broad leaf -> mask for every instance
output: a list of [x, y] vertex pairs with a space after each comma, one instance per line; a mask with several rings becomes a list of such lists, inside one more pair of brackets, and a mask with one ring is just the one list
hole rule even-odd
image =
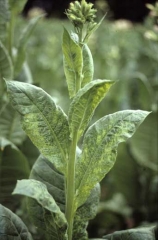
[[81, 85], [81, 87], [83, 87], [93, 79], [94, 69], [93, 60], [91, 52], [89, 49], [89, 47], [85, 44], [83, 47], [83, 69], [82, 71], [83, 77]]
[[26, 158], [20, 150], [13, 144], [6, 139], [4, 138], [0, 138], [0, 202], [11, 209], [15, 211], [16, 207], [19, 206], [20, 201], [19, 197], [12, 196], [11, 194], [16, 184], [17, 179], [27, 178], [29, 175], [30, 169]]
[[112, 240], [128, 240], [126, 239], [131, 240], [156, 240], [154, 232], [154, 227], [146, 228], [148, 227], [144, 228], [146, 227], [142, 228], [144, 227], [141, 228], [131, 229], [130, 230], [120, 231], [115, 232], [112, 234], [107, 235], [102, 238], [108, 240], [114, 239]]
[[26, 0], [19, 0], [21, 1], [17, 0], [9, 0], [10, 6], [13, 11], [17, 13], [21, 13], [21, 11], [22, 11], [24, 7], [26, 2], [28, 1]]
[[3, 240], [33, 240], [31, 235], [27, 228], [20, 218], [11, 211], [0, 204], [0, 239]]
[[16, 57], [15, 62], [14, 76], [17, 77], [20, 72], [22, 69], [22, 67], [24, 63], [26, 56], [25, 57], [26, 53], [26, 45], [28, 41], [28, 40], [32, 33], [35, 28], [35, 27], [39, 20], [42, 16], [37, 16], [39, 17], [36, 17], [31, 20], [30, 21], [28, 25], [23, 31], [20, 37], [19, 42], [17, 49]]
[[13, 108], [10, 104], [7, 104], [5, 108], [4, 107], [0, 113], [0, 136], [5, 138], [16, 145], [21, 145], [24, 140], [26, 136], [25, 132], [22, 129], [20, 125], [20, 116]]
[[56, 106], [51, 96], [41, 89], [30, 84], [13, 81], [7, 81], [8, 92], [12, 103], [14, 108], [22, 115], [22, 126], [25, 131], [32, 141], [42, 154], [55, 164], [56, 168], [62, 172], [66, 173], [67, 158], [68, 154], [69, 138], [69, 131], [67, 119], [66, 115], [63, 112], [58, 106]]
[[[48, 191], [53, 197], [56, 202], [60, 208], [62, 212], [65, 212], [65, 197], [64, 186], [65, 188], [64, 180], [64, 176], [58, 172], [50, 161], [49, 161], [41, 155], [40, 156], [34, 165], [32, 169], [30, 177], [39, 181], [43, 182], [47, 187]], [[75, 217], [73, 239], [87, 239], [87, 234], [86, 229], [88, 220], [94, 217], [96, 213], [99, 200], [99, 191], [100, 189], [98, 185], [92, 190], [90, 197], [87, 200], [85, 204], [78, 209]], [[29, 199], [28, 205], [30, 213], [34, 222], [38, 228], [43, 230], [48, 239], [58, 239], [56, 236], [56, 231], [52, 229], [50, 222], [53, 224], [53, 219], [52, 219], [49, 211], [44, 212], [42, 208], [38, 205], [36, 201]], [[46, 215], [48, 217], [42, 217]]]
[[13, 194], [18, 194], [33, 198], [34, 199], [39, 203], [42, 207], [50, 212], [53, 219], [54, 223], [58, 229], [64, 229], [63, 235], [63, 239], [67, 239], [66, 234], [67, 226], [67, 222], [65, 216], [61, 211], [54, 199], [49, 193], [47, 189], [46, 185], [41, 182], [34, 179], [30, 179], [28, 180], [24, 180], [18, 181], [18, 182], [15, 189], [14, 190]]
[[11, 59], [5, 47], [1, 42], [0, 40], [0, 87], [2, 86], [3, 82], [3, 78], [10, 79], [12, 79], [13, 72], [13, 68], [12, 64]]
[[[7, 24], [9, 20], [10, 16], [9, 7], [8, 0], [0, 0], [0, 37], [1, 41], [5, 42], [3, 41], [5, 41], [7, 30], [6, 32], [7, 28]], [[0, 54], [1, 56], [1, 52]]]
[[72, 136], [74, 132], [78, 131], [78, 139], [82, 136], [90, 121], [97, 106], [105, 96], [110, 88], [114, 82], [109, 80], [97, 80], [93, 81], [88, 84], [77, 93], [72, 102], [70, 106], [69, 113], [69, 117], [70, 135]]
[[63, 41], [62, 46], [64, 57], [64, 69], [66, 77], [68, 87], [70, 98], [74, 97], [77, 92], [78, 87], [80, 79], [80, 77], [82, 74], [83, 61], [82, 56], [82, 49], [70, 36], [66, 29], [64, 29], [63, 37]]
[[102, 179], [109, 171], [113, 166], [115, 162], [117, 153], [117, 148], [118, 144], [125, 141], [132, 136], [137, 128], [149, 113], [149, 112], [138, 110], [125, 110], [104, 117], [99, 120], [89, 128], [85, 135], [83, 146], [83, 150], [76, 164], [76, 208], [84, 203], [89, 195], [91, 190], [95, 185], [96, 183], [101, 181]]

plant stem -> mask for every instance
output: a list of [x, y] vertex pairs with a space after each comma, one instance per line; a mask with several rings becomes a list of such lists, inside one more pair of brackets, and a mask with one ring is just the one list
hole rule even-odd
[[72, 141], [70, 146], [69, 159], [68, 165], [67, 182], [67, 186], [66, 203], [66, 213], [65, 213], [68, 224], [68, 240], [72, 240], [73, 225], [74, 213], [74, 204], [75, 186], [75, 165], [76, 155], [77, 137], [77, 133], [78, 132], [74, 133]]

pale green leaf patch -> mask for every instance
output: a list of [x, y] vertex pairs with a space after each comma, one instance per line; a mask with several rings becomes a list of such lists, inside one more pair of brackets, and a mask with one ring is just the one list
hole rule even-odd
[[80, 80], [82, 73], [83, 62], [82, 55], [82, 49], [72, 38], [66, 29], [64, 29], [63, 38], [62, 48], [63, 50], [64, 60], [63, 58], [64, 64], [64, 69], [68, 87], [69, 94], [70, 98], [74, 97], [77, 92], [80, 85]]
[[4, 45], [3, 45], [1, 41], [0, 42], [0, 83], [1, 85], [1, 80], [2, 82], [3, 78], [12, 79], [13, 73], [13, 68], [11, 59], [7, 50]]
[[42, 154], [50, 160], [56, 167], [60, 171], [65, 174], [66, 174], [67, 159], [68, 155], [69, 137], [69, 129], [68, 124], [67, 117], [61, 109], [57, 106], [55, 104], [52, 98], [42, 89], [27, 83], [23, 83], [14, 81], [6, 81], [9, 95], [13, 106], [22, 116], [22, 126], [24, 130], [29, 137]]
[[53, 213], [54, 219], [55, 222], [58, 227], [64, 227], [66, 231], [67, 226], [67, 222], [64, 214], [63, 214], [53, 198], [49, 193], [47, 189], [46, 185], [39, 181], [32, 179], [27, 180], [23, 179], [25, 180], [19, 180], [13, 192], [13, 194], [18, 194], [33, 198], [34, 199], [44, 208]]
[[77, 93], [72, 102], [70, 106], [69, 113], [69, 118], [70, 136], [74, 136], [73, 135], [77, 130], [78, 132], [78, 139], [82, 136], [93, 115], [94, 111], [98, 105], [105, 96], [110, 88], [114, 83], [114, 81], [106, 80], [95, 80], [89, 83]]
[[99, 120], [89, 128], [85, 135], [82, 153], [79, 158], [76, 164], [76, 193], [75, 202], [76, 208], [82, 205], [85, 201], [89, 195], [91, 190], [97, 182], [100, 182], [113, 166], [116, 160], [117, 150], [118, 144], [125, 141], [133, 135], [137, 128], [143, 121], [150, 112], [138, 110], [126, 110], [124, 111], [117, 112], [104, 117]]

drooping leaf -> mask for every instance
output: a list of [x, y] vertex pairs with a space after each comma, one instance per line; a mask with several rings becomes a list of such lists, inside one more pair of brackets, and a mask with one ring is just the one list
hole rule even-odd
[[100, 182], [113, 166], [115, 162], [117, 153], [117, 148], [118, 144], [125, 141], [132, 136], [137, 128], [149, 113], [149, 112], [138, 110], [125, 110], [104, 117], [99, 120], [89, 128], [85, 135], [83, 146], [83, 150], [76, 164], [76, 208], [85, 202], [85, 201], [89, 195], [91, 190], [97, 182]]
[[78, 131], [78, 138], [80, 138], [84, 132], [92, 117], [95, 109], [97, 106], [105, 96], [109, 89], [112, 85], [115, 82], [108, 80], [97, 80], [93, 81], [88, 84], [77, 93], [72, 102], [70, 106], [69, 113], [69, 120], [70, 132], [71, 136], [72, 136], [74, 132]]
[[16, 78], [22, 69], [22, 67], [24, 63], [26, 56], [25, 57], [26, 53], [26, 47], [28, 40], [30, 37], [35, 28], [35, 27], [37, 24], [39, 20], [43, 15], [42, 16], [38, 16], [30, 20], [30, 21], [26, 28], [25, 27], [20, 37], [19, 42], [17, 49], [16, 57], [15, 62], [14, 73], [14, 75]]
[[135, 158], [139, 164], [149, 168], [150, 169], [151, 169], [154, 171], [158, 171], [157, 165], [158, 153], [157, 149], [158, 147], [158, 122], [158, 114], [156, 111], [154, 114], [154, 112], [150, 114], [150, 115], [143, 123], [130, 142], [131, 150]]
[[0, 87], [2, 84], [3, 78], [10, 79], [12, 79], [13, 72], [13, 68], [11, 60], [9, 55], [5, 47], [0, 40]]
[[81, 87], [83, 87], [88, 83], [93, 80], [94, 68], [92, 55], [90, 50], [88, 46], [85, 44], [83, 47], [82, 52], [83, 50], [83, 69], [82, 71], [83, 77], [81, 85]]
[[34, 179], [25, 180], [25, 179], [17, 182], [16, 188], [14, 189], [13, 194], [18, 194], [33, 198], [34, 199], [39, 203], [42, 207], [50, 212], [53, 219], [54, 223], [58, 229], [64, 229], [63, 235], [63, 239], [67, 239], [67, 233], [66, 235], [67, 226], [67, 222], [65, 216], [61, 211], [54, 199], [49, 193], [47, 189], [46, 185], [41, 182]]
[[15, 145], [4, 138], [0, 138], [0, 202], [6, 206], [13, 210], [19, 205], [20, 201], [19, 197], [12, 196], [11, 194], [16, 184], [17, 179], [27, 178], [29, 175], [30, 169], [26, 158], [23, 154]]
[[25, 132], [22, 129], [20, 123], [20, 116], [13, 108], [10, 104], [7, 104], [2, 110], [0, 113], [0, 136], [5, 138], [16, 145], [21, 145], [24, 140], [26, 136]]
[[156, 240], [155, 237], [154, 231], [154, 227], [146, 228], [148, 227], [144, 228], [146, 227], [142, 228], [144, 227], [140, 228], [139, 228], [127, 230], [114, 232], [113, 234], [110, 234], [103, 237], [103, 239], [112, 240], [110, 239], [117, 240], [128, 240], [126, 239], [131, 240]]
[[[5, 41], [7, 30], [6, 32], [7, 28], [7, 24], [9, 20], [10, 16], [9, 7], [8, 0], [0, 0], [0, 39], [3, 43]], [[1, 56], [1, 52], [0, 54]]]
[[16, 215], [10, 210], [6, 208], [2, 205], [0, 203], [0, 239], [3, 240], [33, 240], [31, 235], [27, 228], [20, 218]]
[[62, 172], [66, 174], [66, 169], [68, 152], [69, 140], [69, 130], [68, 125], [67, 118], [63, 111], [57, 106], [55, 104], [51, 96], [41, 89], [30, 84], [13, 81], [7, 81], [8, 92], [12, 103], [14, 108], [22, 115], [22, 126], [25, 131], [29, 137], [42, 154], [55, 164], [56, 168]]
[[82, 56], [82, 49], [70, 36], [66, 29], [64, 29], [63, 37], [63, 41], [62, 46], [64, 58], [64, 69], [66, 77], [69, 93], [70, 98], [74, 97], [77, 92], [77, 88], [79, 79], [82, 74], [83, 61]]
[[[45, 158], [41, 154], [40, 156], [34, 165], [31, 172], [30, 178], [35, 179], [44, 183], [47, 187], [49, 193], [51, 194], [63, 213], [65, 212], [65, 197], [64, 186], [65, 188], [64, 180], [64, 176], [59, 172], [55, 168], [52, 163]], [[86, 203], [77, 210], [74, 223], [74, 228], [73, 239], [78, 239], [82, 240], [87, 239], [87, 234], [86, 229], [88, 220], [94, 217], [96, 213], [99, 200], [99, 196], [100, 190], [98, 184], [92, 191], [89, 198], [87, 199]], [[51, 220], [51, 216], [49, 211], [44, 212], [42, 208], [36, 203], [38, 202], [28, 199], [28, 208], [30, 212], [32, 218], [35, 224], [39, 230], [42, 229], [47, 237], [51, 239], [56, 239], [56, 231], [52, 231], [52, 226], [51, 228], [50, 221], [53, 225], [53, 220]], [[48, 217], [42, 217], [46, 215]]]

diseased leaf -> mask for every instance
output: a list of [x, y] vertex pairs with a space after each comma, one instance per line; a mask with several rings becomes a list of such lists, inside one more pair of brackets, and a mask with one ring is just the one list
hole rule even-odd
[[77, 87], [79, 83], [78, 82], [82, 73], [83, 62], [82, 55], [82, 49], [70, 36], [66, 29], [64, 29], [63, 37], [63, 41], [62, 46], [64, 58], [64, 69], [66, 77], [68, 87], [70, 98], [74, 97], [77, 92]]
[[101, 101], [103, 99], [114, 82], [109, 80], [96, 80], [89, 83], [77, 93], [72, 102], [70, 106], [69, 113], [69, 117], [70, 137], [71, 135], [72, 137], [74, 132], [78, 131], [78, 139], [82, 136], [93, 115], [95, 109]]
[[47, 189], [46, 185], [39, 181], [32, 179], [28, 179], [30, 180], [22, 180], [18, 181], [15, 190], [14, 188], [13, 194], [18, 194], [33, 198], [34, 199], [44, 208], [51, 212], [51, 215], [55, 223], [59, 229], [63, 229], [65, 230], [63, 235], [65, 235], [65, 238], [62, 239], [68, 239], [66, 238], [67, 222], [65, 216], [61, 211], [54, 199], [49, 193]]
[[95, 185], [96, 183], [101, 181], [102, 179], [109, 171], [113, 166], [115, 162], [117, 153], [117, 148], [118, 144], [125, 141], [132, 136], [137, 128], [149, 113], [149, 112], [138, 110], [125, 110], [104, 117], [99, 120], [89, 128], [85, 135], [83, 146], [83, 150], [76, 164], [76, 201], [75, 199], [76, 208], [84, 203], [89, 195], [91, 190]]
[[146, 227], [142, 228], [144, 227], [140, 228], [139, 228], [127, 230], [121, 231], [117, 231], [112, 234], [107, 235], [103, 237], [103, 239], [112, 240], [110, 239], [115, 240], [128, 240], [126, 239], [131, 240], [156, 240], [155, 237], [154, 231], [154, 227], [146, 228], [148, 227], [144, 228]]
[[15, 212], [15, 208], [20, 205], [19, 204], [21, 199], [11, 195], [12, 192], [16, 184], [17, 179], [27, 178], [29, 175], [30, 169], [26, 158], [23, 154], [16, 146], [6, 139], [4, 138], [0, 138], [0, 202]]
[[11, 211], [0, 204], [0, 239], [3, 240], [33, 240], [31, 235], [27, 228], [20, 218]]
[[3, 78], [10, 79], [12, 79], [13, 72], [13, 68], [10, 56], [9, 55], [6, 48], [5, 47], [2, 43], [1, 41], [0, 43], [0, 84], [3, 84], [1, 83], [3, 80]]
[[94, 69], [93, 60], [91, 52], [89, 49], [89, 47], [85, 44], [83, 47], [82, 51], [83, 53], [83, 69], [82, 71], [83, 77], [81, 85], [82, 88], [93, 79]]
[[[65, 186], [64, 180], [64, 176], [56, 170], [52, 163], [45, 158], [41, 154], [40, 156], [34, 165], [31, 172], [30, 178], [35, 179], [44, 183], [47, 187], [49, 193], [51, 194], [63, 213], [65, 212], [65, 194], [64, 190]], [[87, 234], [86, 230], [87, 224], [89, 219], [93, 218], [96, 214], [99, 198], [100, 189], [98, 183], [92, 191], [90, 196], [87, 200], [85, 204], [78, 209], [75, 217], [73, 239], [78, 239], [82, 240], [87, 239]], [[28, 208], [30, 212], [32, 218], [36, 226], [44, 232], [48, 238], [49, 239], [58, 239], [56, 236], [57, 234], [55, 229], [52, 229], [53, 219], [51, 221], [51, 216], [49, 211], [43, 210], [39, 204], [35, 201], [28, 199]]]
[[5, 138], [16, 145], [21, 145], [24, 140], [26, 136], [25, 132], [22, 129], [20, 123], [20, 116], [13, 108], [10, 104], [7, 104], [5, 108], [4, 107], [0, 113], [0, 136]]
[[26, 28], [25, 27], [20, 37], [18, 46], [17, 51], [15, 62], [14, 73], [14, 77], [17, 77], [20, 72], [22, 69], [22, 67], [24, 63], [26, 56], [25, 57], [26, 53], [26, 45], [28, 41], [28, 40], [35, 28], [39, 20], [43, 15], [42, 16], [38, 16], [30, 20], [30, 21]]
[[56, 168], [60, 171], [66, 174], [66, 169], [68, 152], [69, 140], [69, 130], [68, 126], [67, 117], [61, 109], [57, 106], [55, 104], [51, 96], [41, 89], [30, 84], [13, 81], [7, 81], [8, 92], [13, 106], [22, 116], [22, 126], [25, 131], [32, 141], [42, 154], [55, 164]]

